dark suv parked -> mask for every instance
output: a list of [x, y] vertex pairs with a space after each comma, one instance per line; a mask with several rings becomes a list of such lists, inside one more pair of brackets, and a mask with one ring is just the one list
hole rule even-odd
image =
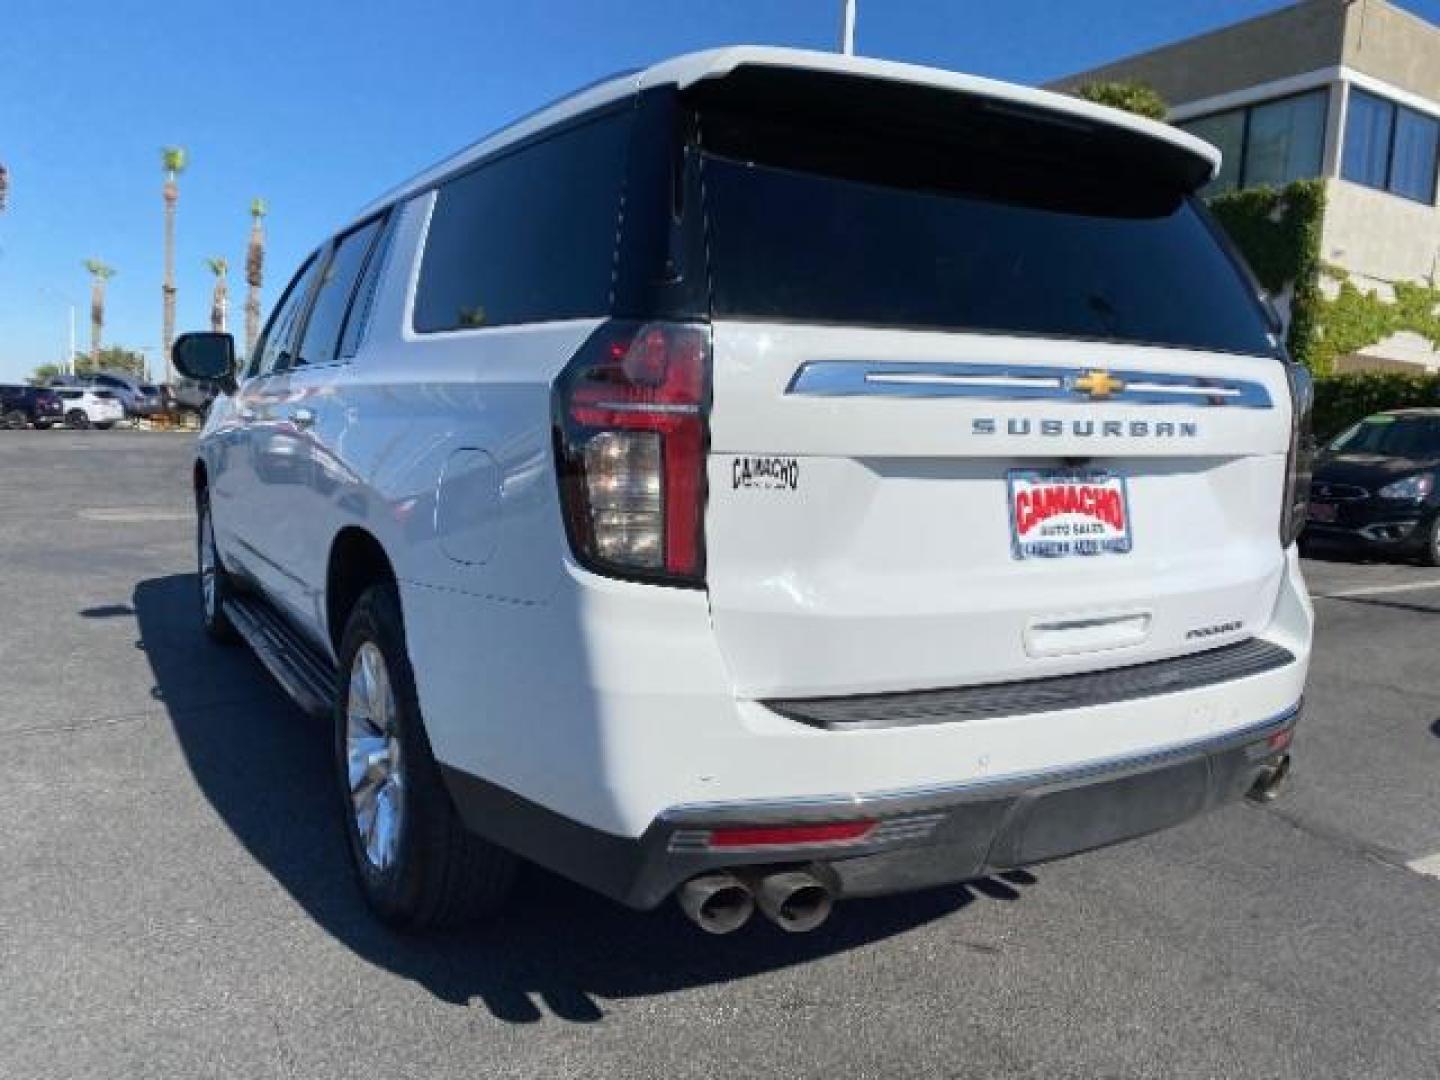
[[63, 405], [58, 395], [52, 389], [15, 385], [0, 385], [0, 427], [12, 429], [25, 427], [32, 424], [39, 429], [45, 429], [63, 422]]

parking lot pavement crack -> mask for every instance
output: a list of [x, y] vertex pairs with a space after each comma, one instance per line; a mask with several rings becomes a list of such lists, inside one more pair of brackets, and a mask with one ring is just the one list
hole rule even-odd
[[209, 710], [253, 704], [263, 704], [264, 700], [252, 695], [201, 703], [181, 709], [168, 708], [162, 704], [140, 711], [100, 715], [48, 724], [34, 725], [1, 732], [6, 738], [37, 737], [59, 735], [105, 729], [128, 724], [139, 723], [159, 716], [180, 719]]
[[1342, 850], [1351, 855], [1395, 869], [1411, 871], [1411, 858], [1398, 850], [1363, 840], [1340, 829], [1316, 823], [1292, 813], [1277, 803], [1269, 803], [1254, 808], [1261, 812], [1277, 818], [1297, 831]]

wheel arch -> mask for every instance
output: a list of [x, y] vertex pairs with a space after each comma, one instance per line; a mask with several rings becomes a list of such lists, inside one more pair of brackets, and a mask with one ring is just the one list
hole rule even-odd
[[326, 630], [333, 652], [338, 656], [346, 623], [355, 604], [367, 588], [379, 581], [398, 582], [393, 565], [384, 547], [373, 533], [359, 526], [350, 525], [341, 529], [332, 541], [328, 558], [325, 580], [325, 600]]

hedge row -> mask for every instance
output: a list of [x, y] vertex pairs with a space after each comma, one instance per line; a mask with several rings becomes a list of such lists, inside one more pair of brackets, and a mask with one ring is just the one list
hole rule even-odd
[[1319, 377], [1315, 382], [1314, 432], [1320, 439], [1328, 439], [1363, 417], [1382, 410], [1416, 406], [1440, 407], [1440, 375], [1415, 375], [1387, 372], [1356, 372]]

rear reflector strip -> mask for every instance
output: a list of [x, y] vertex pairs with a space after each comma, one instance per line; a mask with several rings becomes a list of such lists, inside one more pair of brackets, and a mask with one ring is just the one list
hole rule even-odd
[[875, 829], [877, 823], [873, 821], [846, 822], [760, 827], [728, 827], [711, 830], [707, 846], [712, 849], [725, 849], [771, 847], [799, 847], [820, 844], [852, 842], [863, 839]]

